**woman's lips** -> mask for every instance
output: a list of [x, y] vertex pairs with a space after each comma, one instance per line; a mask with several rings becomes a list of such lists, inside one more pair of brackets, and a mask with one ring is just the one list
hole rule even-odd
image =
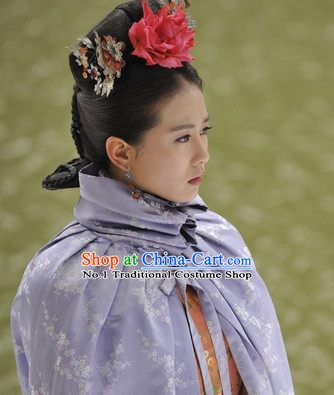
[[201, 184], [204, 173], [203, 171], [201, 174], [194, 178], [188, 181], [188, 183], [192, 184], [193, 185], [199, 185]]

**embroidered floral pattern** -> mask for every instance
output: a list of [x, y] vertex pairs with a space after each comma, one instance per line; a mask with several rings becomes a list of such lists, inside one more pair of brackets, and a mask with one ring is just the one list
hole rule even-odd
[[164, 323], [171, 324], [170, 319], [167, 302], [162, 293], [157, 287], [157, 284], [153, 282], [146, 282], [145, 287], [142, 286], [145, 281], [141, 281], [140, 287], [131, 287], [131, 293], [136, 296], [138, 304], [142, 305], [147, 318], [152, 318], [157, 319], [161, 322], [166, 322]]
[[44, 316], [44, 320], [42, 322], [42, 326], [44, 326], [45, 331], [54, 342], [57, 358], [54, 368], [60, 375], [64, 376], [68, 379], [77, 382], [80, 390], [80, 394], [89, 394], [91, 391], [91, 384], [87, 378], [92, 369], [87, 362], [87, 356], [83, 354], [77, 354], [74, 348], [71, 348], [71, 345], [65, 333], [61, 331], [59, 332], [56, 331], [56, 324], [58, 320], [56, 317], [51, 317], [44, 302], [42, 302]]
[[87, 328], [88, 332], [92, 334], [95, 338], [96, 334], [96, 326], [100, 326], [104, 323], [104, 319], [102, 315], [103, 314], [99, 314], [96, 312], [94, 304], [90, 302], [89, 302], [84, 305], [83, 310], [83, 316], [88, 319], [87, 320]]
[[[186, 300], [189, 312], [194, 322], [201, 340], [203, 347], [206, 360], [208, 367], [213, 390], [214, 394], [221, 394], [222, 388], [218, 366], [215, 351], [210, 334], [207, 323], [203, 315], [198, 297], [195, 291], [192, 287], [188, 287], [186, 292], [187, 296], [187, 300]], [[203, 387], [204, 394], [205, 392]]]
[[118, 381], [118, 372], [122, 371], [130, 367], [131, 363], [127, 361], [121, 361], [120, 356], [125, 354], [124, 345], [124, 338], [121, 338], [118, 344], [114, 347], [114, 351], [110, 355], [109, 359], [100, 369], [101, 374], [106, 377], [111, 384], [109, 388], [111, 391], [112, 387], [112, 381]]
[[53, 276], [54, 282], [55, 293], [59, 295], [62, 294], [68, 299], [71, 294], [80, 294], [81, 290], [81, 281], [82, 273], [76, 269], [72, 264], [68, 266], [64, 266], [60, 268], [55, 272]]
[[162, 370], [165, 375], [170, 378], [167, 385], [163, 391], [164, 393], [173, 394], [175, 393], [175, 388], [187, 388], [190, 382], [182, 379], [182, 374], [186, 369], [186, 365], [182, 362], [176, 362], [170, 354], [166, 354], [160, 355], [157, 342], [150, 342], [144, 334], [138, 328], [137, 332], [140, 336], [142, 341], [142, 351], [146, 356], [147, 359], [152, 361], [158, 365]]

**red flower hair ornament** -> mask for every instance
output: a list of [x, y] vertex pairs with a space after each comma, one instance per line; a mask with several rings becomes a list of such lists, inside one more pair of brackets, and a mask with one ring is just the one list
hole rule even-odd
[[129, 31], [129, 37], [134, 48], [132, 54], [145, 59], [148, 66], [157, 64], [163, 67], [170, 68], [183, 67], [182, 62], [190, 62], [194, 59], [189, 49], [194, 46], [194, 39], [195, 31], [191, 26], [184, 8], [181, 3], [177, 5], [174, 1], [165, 5], [155, 15], [145, 0], [142, 0], [143, 13], [143, 17], [140, 21], [133, 24]]

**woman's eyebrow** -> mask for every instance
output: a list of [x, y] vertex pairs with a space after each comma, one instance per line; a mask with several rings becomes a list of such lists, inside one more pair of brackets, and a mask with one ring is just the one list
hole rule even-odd
[[[192, 124], [182, 124], [184, 125], [180, 125], [176, 126], [169, 130], [173, 132], [174, 131], [179, 131], [181, 130], [195, 128], [196, 125]], [[208, 122], [210, 118], [209, 114], [203, 121], [203, 124]]]

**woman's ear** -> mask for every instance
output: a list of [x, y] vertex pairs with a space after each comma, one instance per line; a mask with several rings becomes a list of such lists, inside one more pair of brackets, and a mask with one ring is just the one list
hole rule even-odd
[[125, 142], [124, 140], [118, 137], [112, 136], [106, 140], [106, 151], [110, 161], [116, 166], [120, 169], [124, 171], [131, 171], [131, 166], [132, 160], [135, 156], [135, 151], [134, 147]]

